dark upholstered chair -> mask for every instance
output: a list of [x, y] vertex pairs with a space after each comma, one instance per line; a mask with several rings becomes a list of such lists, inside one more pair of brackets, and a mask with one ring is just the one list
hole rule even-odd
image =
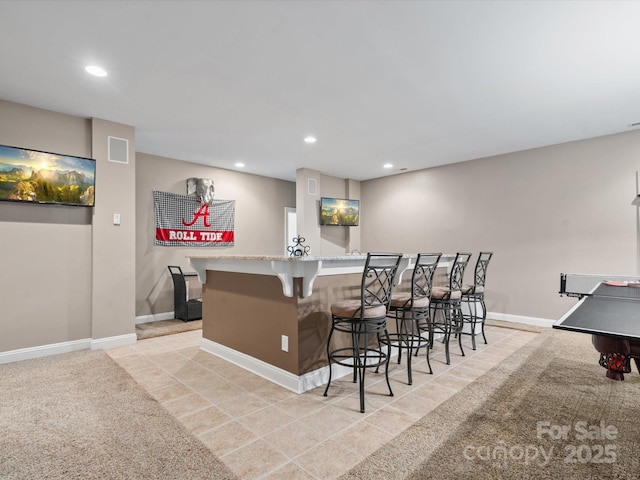
[[[342, 300], [331, 305], [332, 324], [327, 343], [327, 353], [329, 365], [329, 379], [323, 395], [327, 397], [332, 375], [332, 364], [339, 364], [353, 369], [353, 383], [359, 382], [360, 411], [365, 412], [365, 399], [364, 392], [365, 372], [367, 368], [376, 368], [385, 365], [385, 376], [390, 395], [393, 396], [388, 376], [388, 362], [391, 350], [390, 345], [385, 348], [379, 341], [380, 337], [387, 335], [386, 320], [394, 282], [402, 254], [368, 253], [362, 277], [360, 289], [360, 298], [351, 300]], [[350, 336], [349, 346], [332, 349], [332, 340], [336, 332], [343, 332]]]
[[[481, 325], [481, 332], [486, 345], [487, 341], [484, 329], [486, 319], [485, 288], [486, 274], [488, 266], [494, 252], [480, 252], [478, 259], [475, 266], [474, 277], [474, 282], [472, 285], [468, 284], [462, 286], [463, 318], [463, 326], [461, 334], [467, 334], [471, 336], [473, 350], [476, 350], [476, 327], [479, 322]], [[478, 308], [482, 310], [478, 316]]]
[[[398, 365], [401, 361], [403, 350], [407, 350], [407, 363], [408, 385], [412, 384], [411, 358], [413, 353], [419, 349], [429, 346], [429, 337], [424, 333], [428, 332], [428, 328], [423, 329], [422, 335], [418, 325], [428, 325], [429, 319], [429, 307], [434, 275], [442, 253], [419, 253], [416, 259], [411, 278], [411, 290], [407, 292], [396, 292], [392, 293], [388, 318], [395, 320], [395, 332], [390, 333], [386, 336], [381, 336], [381, 342], [392, 346], [398, 349]], [[426, 348], [426, 357], [429, 368], [429, 373], [433, 373], [431, 367], [429, 359], [429, 348]]]
[[187, 285], [184, 274], [179, 266], [168, 266], [174, 285], [174, 312], [175, 318], [185, 321], [197, 320], [202, 318], [202, 303], [201, 299], [188, 299], [187, 290]]
[[[442, 333], [445, 346], [446, 363], [450, 365], [449, 342], [450, 338], [459, 334], [462, 328], [462, 312], [461, 307], [463, 278], [471, 253], [459, 253], [456, 256], [449, 275], [449, 285], [446, 287], [433, 287], [431, 295], [430, 309], [431, 319], [429, 327], [430, 343], [432, 347], [435, 333]], [[460, 335], [458, 341], [462, 356], [464, 356]]]

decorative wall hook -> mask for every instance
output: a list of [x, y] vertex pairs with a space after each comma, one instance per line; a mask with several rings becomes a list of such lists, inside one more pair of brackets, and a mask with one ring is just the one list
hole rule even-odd
[[310, 251], [310, 247], [303, 244], [305, 242], [305, 238], [299, 235], [293, 238], [294, 245], [288, 247], [288, 249], [290, 256], [308, 256], [308, 252]]

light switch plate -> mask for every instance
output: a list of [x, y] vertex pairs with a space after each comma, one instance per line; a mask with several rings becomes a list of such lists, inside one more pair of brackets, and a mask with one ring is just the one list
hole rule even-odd
[[121, 221], [120, 214], [118, 213], [114, 213], [113, 216], [113, 224], [116, 225], [120, 225]]

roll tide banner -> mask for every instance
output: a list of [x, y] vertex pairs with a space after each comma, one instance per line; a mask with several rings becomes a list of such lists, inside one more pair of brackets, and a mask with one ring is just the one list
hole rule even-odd
[[155, 245], [172, 246], [210, 247], [223, 246], [234, 246], [234, 226], [235, 200], [215, 200], [209, 205], [192, 196], [157, 191], [153, 191], [156, 233], [155, 240]]

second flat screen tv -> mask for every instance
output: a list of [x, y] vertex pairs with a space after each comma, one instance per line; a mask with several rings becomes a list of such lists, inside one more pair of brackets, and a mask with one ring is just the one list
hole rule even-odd
[[359, 200], [346, 199], [326, 197], [322, 197], [320, 201], [320, 225], [343, 226], [359, 226]]

